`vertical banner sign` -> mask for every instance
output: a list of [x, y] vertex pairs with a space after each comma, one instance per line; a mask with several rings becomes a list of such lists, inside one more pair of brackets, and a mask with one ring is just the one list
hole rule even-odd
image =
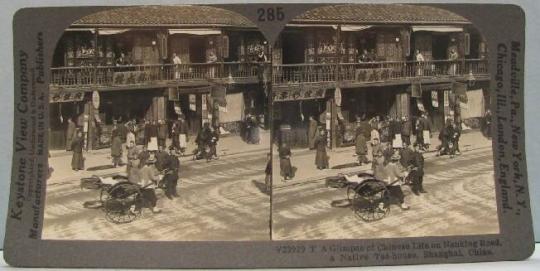
[[189, 109], [192, 111], [196, 111], [196, 95], [194, 94], [189, 94]]
[[438, 92], [436, 91], [431, 91], [431, 95], [432, 105], [433, 108], [437, 108], [439, 107], [438, 96]]
[[335, 91], [335, 95], [334, 96], [335, 102], [338, 107], [341, 107], [342, 100], [342, 96], [341, 89], [340, 87], [336, 87]]
[[93, 91], [92, 94], [92, 104], [94, 108], [94, 109], [98, 110], [100, 106], [100, 96], [98, 91]]

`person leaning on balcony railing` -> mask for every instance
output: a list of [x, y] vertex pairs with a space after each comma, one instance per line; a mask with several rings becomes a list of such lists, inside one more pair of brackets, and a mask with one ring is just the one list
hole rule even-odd
[[[214, 51], [210, 51], [207, 59], [207, 63], [210, 64], [215, 64], [218, 60], [216, 55]], [[216, 66], [214, 65], [209, 65], [209, 78], [215, 78], [216, 76]]]
[[363, 49], [362, 53], [359, 57], [359, 62], [362, 63], [366, 62], [370, 62], [368, 50], [367, 52], [367, 49]]
[[451, 63], [450, 66], [449, 74], [452, 75], [456, 75], [457, 73], [457, 61], [459, 57], [459, 56], [455, 49], [451, 49], [449, 55], [449, 59]]
[[256, 60], [259, 66], [258, 67], [258, 72], [257, 77], [258, 75], [259, 82], [264, 82], [266, 78], [265, 77], [265, 64], [268, 60], [263, 48], [260, 48], [258, 52]]
[[174, 67], [175, 75], [175, 79], [181, 78], [180, 77], [180, 66], [178, 66], [182, 64], [182, 62], [179, 56], [175, 53], [173, 53], [172, 58], [172, 62], [175, 66]]
[[415, 57], [417, 63], [416, 64], [416, 75], [419, 76], [423, 76], [424, 64], [423, 62], [425, 61], [424, 57], [419, 50], [416, 50]]

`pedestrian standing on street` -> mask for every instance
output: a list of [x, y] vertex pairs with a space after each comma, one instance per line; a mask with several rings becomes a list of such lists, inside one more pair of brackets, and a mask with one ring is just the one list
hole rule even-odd
[[178, 123], [177, 121], [178, 126], [179, 138], [179, 145], [180, 149], [179, 149], [182, 154], [184, 154], [187, 147], [188, 137], [188, 126], [184, 115], [180, 115], [178, 118]]
[[272, 157], [271, 153], [267, 153], [267, 161], [265, 171], [265, 191], [266, 193], [270, 193], [271, 192], [272, 184]]
[[122, 164], [122, 142], [121, 137], [119, 133], [113, 131], [113, 136], [112, 141], [111, 148], [112, 166], [116, 167]]
[[384, 155], [384, 149], [380, 142], [378, 138], [375, 138], [372, 142], [372, 170], [374, 175], [376, 175], [378, 171], [382, 170], [382, 168], [384, 165], [384, 160], [385, 162]]
[[358, 163], [360, 166], [365, 163], [365, 164], [369, 164], [369, 160], [367, 157], [368, 152], [367, 145], [367, 140], [360, 128], [359, 130], [358, 128], [356, 135], [356, 142], [355, 140], [356, 146], [355, 145], [356, 154], [358, 159]]
[[144, 122], [143, 131], [144, 129], [144, 145], [147, 146], [150, 141], [150, 137], [151, 131], [150, 133], [151, 125], [150, 121], [149, 121], [145, 119]]
[[421, 115], [421, 116], [417, 121], [417, 132], [415, 145], [416, 144], [418, 145], [420, 149], [425, 151], [429, 149], [431, 134], [432, 131], [431, 124], [426, 113], [425, 113]]
[[418, 196], [420, 192], [421, 193], [427, 193], [423, 187], [424, 165], [424, 159], [423, 154], [419, 150], [417, 145], [413, 149], [413, 155], [410, 161], [409, 166], [411, 170], [409, 175], [411, 182], [411, 188], [413, 193]]
[[71, 151], [72, 150], [71, 145], [73, 139], [75, 135], [76, 129], [76, 125], [72, 119], [73, 118], [68, 118], [67, 122], [68, 122], [66, 134], [66, 149], [67, 151]]
[[134, 141], [130, 141], [128, 144], [127, 157], [127, 169], [128, 179], [131, 173], [131, 169], [138, 166], [139, 152], [136, 146]]
[[438, 139], [440, 140], [441, 144], [438, 148], [438, 151], [437, 156], [447, 155], [451, 155], [452, 156], [451, 152], [454, 147], [453, 144], [454, 132], [454, 128], [451, 119], [446, 119], [445, 125], [442, 127], [439, 133]]
[[158, 145], [163, 147], [164, 149], [166, 145], [166, 140], [168, 137], [168, 128], [166, 122], [163, 120], [159, 120], [157, 130], [158, 128]]
[[408, 147], [411, 143], [410, 136], [411, 138], [412, 130], [412, 123], [410, 119], [406, 116], [405, 115], [402, 119], [401, 134], [402, 140], [405, 145], [406, 143]]
[[372, 129], [370, 133], [370, 140], [373, 146], [375, 139], [379, 144], [380, 142], [380, 135], [378, 129]]
[[129, 146], [130, 142], [134, 142], [132, 143], [136, 145], [135, 143], [136, 141], [135, 130], [134, 126], [131, 126], [131, 125], [127, 127], [128, 131], [126, 137], [126, 146]]
[[156, 121], [152, 121], [149, 125], [149, 142], [156, 142], [155, 145], [154, 144], [151, 149], [149, 146], [149, 150], [154, 151], [158, 150], [157, 149], [158, 141], [158, 125]]
[[165, 168], [167, 163], [168, 155], [168, 154], [164, 147], [160, 145], [159, 147], [158, 145], [158, 150], [155, 155], [156, 160], [155, 165], [156, 169], [160, 171], [163, 171]]
[[169, 149], [169, 153], [163, 166], [164, 168], [164, 174], [162, 182], [164, 186], [165, 192], [166, 197], [172, 200], [174, 197], [178, 197], [177, 190], [178, 179], [180, 162], [175, 154], [175, 149], [171, 146]]
[[195, 153], [195, 158], [198, 159], [206, 159], [208, 158], [207, 147], [209, 142], [211, 138], [211, 133], [209, 123], [205, 122], [202, 129], [198, 132], [196, 139], [197, 149]]
[[329, 168], [329, 158], [327, 152], [327, 139], [326, 134], [324, 129], [320, 129], [318, 137], [315, 140], [316, 155], [315, 159], [315, 163], [318, 169], [320, 170]]
[[82, 131], [78, 130], [75, 132], [75, 136], [72, 140], [71, 145], [71, 150], [73, 151], [72, 158], [71, 167], [72, 165], [72, 170], [76, 171], [80, 170], [84, 170], [84, 161], [83, 152], [84, 140]]
[[249, 143], [252, 144], [259, 144], [260, 142], [260, 133], [259, 122], [256, 116], [254, 115], [250, 115], [249, 120], [250, 134]]
[[310, 116], [309, 118], [308, 131], [308, 141], [309, 149], [311, 150], [315, 149], [315, 140], [317, 137], [317, 133], [318, 123], [313, 116]]
[[283, 181], [285, 181], [293, 178], [293, 169], [291, 163], [290, 156], [291, 158], [291, 152], [290, 148], [287, 143], [282, 143], [281, 147], [279, 148], [280, 166], [280, 175], [284, 178]]
[[404, 143], [403, 148], [399, 150], [400, 158], [400, 164], [405, 168], [406, 168], [410, 165], [412, 158], [413, 160], [414, 154], [413, 156], [414, 151], [411, 145]]
[[454, 133], [455, 131], [454, 138], [454, 145], [455, 151], [454, 151], [456, 155], [460, 155], [461, 153], [459, 145], [459, 143], [461, 135], [462, 128], [461, 125], [461, 119], [459, 118], [460, 119], [456, 119], [454, 123]]
[[482, 124], [482, 132], [485, 137], [490, 138], [491, 138], [491, 131], [492, 115], [490, 109], [487, 109], [483, 117]]
[[217, 127], [211, 127], [210, 130], [209, 143], [208, 141], [209, 152], [207, 160], [208, 161], [212, 159], [218, 159], [217, 150], [217, 146], [219, 139], [219, 128]]
[[172, 138], [171, 142], [171, 146], [177, 154], [179, 152], [180, 148], [180, 132], [179, 125], [178, 121], [174, 121], [172, 124], [171, 131], [171, 138]]
[[139, 152], [138, 156], [139, 164], [139, 168], [143, 167], [148, 161], [150, 157], [150, 154], [148, 150], [146, 145], [143, 145], [142, 150]]

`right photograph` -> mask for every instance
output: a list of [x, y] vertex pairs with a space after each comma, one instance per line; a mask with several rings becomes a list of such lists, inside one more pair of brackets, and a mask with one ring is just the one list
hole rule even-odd
[[272, 240], [365, 239], [407, 237], [499, 234], [492, 147], [490, 101], [491, 95], [487, 45], [482, 33], [467, 18], [443, 9], [418, 5], [347, 4], [321, 7], [306, 12], [288, 23], [273, 48], [272, 59], [273, 158], [272, 165]]

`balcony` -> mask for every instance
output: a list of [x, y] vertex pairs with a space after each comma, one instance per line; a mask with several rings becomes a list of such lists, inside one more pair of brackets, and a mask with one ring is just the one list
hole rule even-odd
[[297, 64], [273, 65], [272, 81], [275, 86], [292, 84], [313, 83], [335, 83], [341, 86], [350, 87], [366, 85], [389, 84], [396, 84], [410, 82], [410, 80], [433, 81], [448, 81], [454, 79], [459, 79], [468, 80], [471, 73], [478, 80], [489, 79], [487, 60], [473, 59], [465, 59], [456, 61], [444, 60], [424, 61], [420, 62], [414, 61], [384, 62], [352, 63], [328, 64]]
[[206, 85], [212, 82], [231, 84], [243, 84], [258, 83], [262, 81], [268, 81], [269, 63], [250, 63], [228, 62], [221, 62], [219, 63], [181, 64], [180, 65], [170, 64], [135, 65], [121, 66], [103, 66], [69, 67], [51, 68], [51, 80], [50, 89], [73, 89], [82, 90], [86, 88], [94, 90], [107, 90], [133, 88]]

